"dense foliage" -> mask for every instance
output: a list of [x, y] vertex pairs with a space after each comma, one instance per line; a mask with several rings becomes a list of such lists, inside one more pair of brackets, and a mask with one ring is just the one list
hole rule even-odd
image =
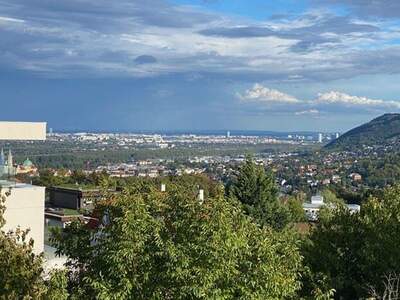
[[242, 165], [229, 190], [229, 195], [239, 200], [243, 205], [245, 211], [256, 220], [260, 225], [269, 225], [276, 229], [282, 229], [289, 223], [291, 218], [289, 208], [281, 204], [277, 197], [278, 191], [272, 173], [266, 173], [264, 167], [255, 163], [250, 156]]
[[[0, 231], [0, 255], [7, 258], [0, 261], [0, 299], [304, 299], [364, 299], [368, 297], [379, 299], [391, 299], [400, 292], [400, 200], [400, 185], [388, 188], [381, 194], [372, 194], [363, 202], [360, 213], [350, 213], [340, 196], [340, 190], [324, 189], [320, 191], [328, 205], [320, 212], [318, 222], [306, 225], [301, 204], [308, 196], [301, 194], [279, 198], [273, 175], [249, 158], [241, 166], [227, 188], [205, 176], [175, 176], [153, 179], [143, 178], [111, 179], [105, 174], [85, 174], [75, 171], [72, 177], [76, 182], [103, 186], [106, 198], [97, 203], [93, 214], [100, 222], [75, 222], [65, 228], [53, 232], [52, 241], [60, 253], [69, 257], [65, 272], [54, 272], [47, 281], [43, 279], [42, 257], [32, 254], [32, 243], [24, 241], [25, 231], [9, 234]], [[111, 185], [120, 187], [121, 193], [106, 194]], [[55, 179], [51, 173], [45, 173], [42, 179], [52, 184]], [[199, 188], [205, 191], [204, 202], [198, 198]], [[161, 183], [166, 184], [167, 192], [160, 192]], [[0, 227], [4, 222], [0, 207]]]
[[170, 183], [167, 192], [163, 193], [151, 185], [132, 185], [126, 188], [122, 195], [99, 204], [97, 214], [106, 216], [101, 226], [93, 229], [79, 223], [75, 223], [62, 232], [55, 233], [54, 240], [60, 252], [69, 256], [70, 284], [71, 292], [78, 297], [102, 299], [278, 299], [294, 297], [300, 285], [298, 274], [301, 266], [301, 257], [298, 251], [296, 235], [288, 231], [277, 233], [268, 227], [259, 227], [243, 214], [237, 202], [225, 198], [222, 188], [215, 197], [208, 197], [200, 204], [195, 191]]
[[381, 199], [371, 197], [362, 207], [361, 213], [352, 214], [343, 206], [338, 205], [334, 211], [325, 212], [320, 215], [320, 221], [312, 231], [306, 244], [304, 253], [306, 258], [306, 263], [313, 275], [314, 279], [319, 276], [326, 279], [325, 284], [335, 289], [337, 296], [346, 299], [353, 299], [364, 298], [371, 295], [372, 290], [381, 295], [385, 292], [385, 278], [394, 274], [400, 275], [400, 250], [399, 246], [400, 242], [400, 185], [392, 188], [388, 188]]

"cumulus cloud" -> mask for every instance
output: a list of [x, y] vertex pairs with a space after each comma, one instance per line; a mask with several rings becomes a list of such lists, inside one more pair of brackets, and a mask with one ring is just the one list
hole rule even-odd
[[354, 96], [339, 92], [335, 91], [331, 91], [326, 93], [319, 93], [317, 97], [314, 102], [316, 104], [326, 104], [330, 105], [335, 104], [347, 106], [361, 106], [366, 107], [387, 108], [395, 108], [400, 109], [400, 102], [396, 101], [387, 101], [379, 99], [371, 99], [366, 97]]
[[298, 116], [306, 115], [315, 117], [322, 113], [335, 112], [350, 113], [355, 111], [359, 112], [389, 112], [395, 110], [400, 109], [400, 101], [376, 99], [371, 99], [367, 97], [349, 95], [345, 93], [336, 91], [332, 91], [324, 93], [320, 93], [313, 99], [309, 100], [296, 98], [296, 97], [274, 89], [269, 88], [257, 83], [251, 88], [242, 93], [237, 93], [237, 97], [241, 100], [242, 105], [253, 105], [253, 108], [257, 108], [261, 111], [271, 111], [285, 113], [292, 113]]
[[237, 93], [237, 96], [244, 102], [249, 102], [267, 104], [275, 104], [284, 103], [288, 104], [299, 103], [300, 101], [296, 98], [288, 94], [279, 91], [275, 89], [271, 89], [260, 84], [256, 83], [251, 89], [246, 90], [244, 94]]

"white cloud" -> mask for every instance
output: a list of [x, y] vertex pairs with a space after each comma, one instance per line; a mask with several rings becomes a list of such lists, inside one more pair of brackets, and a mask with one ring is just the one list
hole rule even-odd
[[11, 22], [20, 23], [24, 23], [25, 21], [21, 19], [12, 18], [8, 17], [0, 16], [0, 22]]
[[[320, 81], [355, 76], [366, 73], [400, 73], [399, 48], [393, 42], [399, 38], [398, 26], [362, 21], [318, 11], [263, 21], [252, 21], [202, 9], [201, 6], [184, 6], [172, 4], [165, 0], [123, 0], [111, 2], [104, 0], [59, 0], [56, 8], [50, 1], [36, 0], [0, 0], [4, 7], [0, 21], [2, 41], [0, 48], [0, 69], [2, 63], [20, 70], [41, 71], [49, 76], [117, 76], [153, 76], [171, 74], [197, 73], [206, 76], [213, 74], [223, 77], [246, 78], [258, 76], [256, 80]], [[158, 63], [137, 65], [133, 62], [137, 56], [154, 56]], [[10, 54], [16, 57], [15, 61], [8, 58]]]
[[318, 96], [314, 102], [316, 104], [332, 104], [348, 106], [361, 106], [365, 107], [388, 108], [400, 108], [400, 102], [396, 101], [387, 101], [379, 99], [371, 99], [366, 97], [354, 96], [346, 94], [341, 92], [335, 91], [331, 91], [326, 93], [319, 93]]
[[257, 83], [251, 88], [246, 90], [242, 93], [237, 93], [237, 96], [243, 105], [257, 104], [252, 108], [258, 111], [272, 111], [284, 113], [291, 113], [297, 116], [303, 116], [318, 117], [321, 113], [336, 112], [348, 113], [349, 112], [369, 112], [373, 111], [378, 112], [387, 112], [400, 109], [400, 101], [373, 99], [366, 97], [350, 95], [342, 92], [334, 91], [323, 93], [318, 93], [316, 97], [312, 100], [300, 99], [292, 95], [287, 94], [278, 90], [269, 88]]
[[320, 111], [319, 113], [319, 110], [315, 109], [308, 109], [310, 110], [299, 111], [295, 112], [295, 115], [319, 115]]
[[298, 103], [301, 101], [296, 98], [292, 96], [274, 89], [271, 89], [260, 84], [256, 83], [251, 89], [246, 90], [243, 95], [238, 93], [237, 96], [244, 102], [254, 102], [266, 104], [277, 103], [282, 103], [291, 104]]

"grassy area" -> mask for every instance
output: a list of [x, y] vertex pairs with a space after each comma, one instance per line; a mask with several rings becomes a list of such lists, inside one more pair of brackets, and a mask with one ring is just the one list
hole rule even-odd
[[88, 190], [98, 190], [98, 186], [91, 184], [79, 184], [68, 183], [64, 184], [58, 185], [58, 187], [70, 189], [77, 189], [85, 191]]
[[64, 215], [74, 216], [75, 215], [80, 215], [82, 214], [77, 211], [77, 210], [65, 208], [62, 210], [64, 211]]

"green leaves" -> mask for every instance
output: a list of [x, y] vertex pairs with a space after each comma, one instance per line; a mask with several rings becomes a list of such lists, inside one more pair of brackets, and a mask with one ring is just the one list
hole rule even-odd
[[[90, 231], [83, 224], [74, 224], [61, 234], [55, 236], [56, 244], [60, 252], [70, 257], [70, 282], [73, 294], [84, 293], [88, 298], [105, 299], [280, 299], [294, 295], [300, 284], [298, 275], [301, 264], [296, 238], [291, 232], [283, 231], [278, 234], [267, 228], [261, 228], [244, 215], [235, 201], [224, 199], [223, 190], [214, 189], [212, 197], [208, 196], [201, 205], [196, 195], [192, 190], [192, 185], [182, 185], [169, 182], [167, 192], [160, 192], [150, 184], [145, 187], [141, 185], [129, 187], [118, 197], [98, 205], [97, 209], [100, 215], [106, 211], [110, 218], [110, 225]], [[96, 235], [96, 242], [92, 239]]]
[[239, 172], [239, 173], [234, 180], [229, 192], [230, 196], [235, 198], [241, 202], [247, 214], [251, 216], [262, 226], [267, 225], [280, 230], [284, 228], [291, 220], [291, 215], [289, 209], [278, 201], [277, 196], [278, 190], [275, 183], [273, 175], [265, 172], [264, 167], [256, 164], [249, 156], [241, 166]]
[[400, 272], [400, 251], [398, 246], [400, 242], [400, 186], [385, 189], [382, 199], [371, 198], [361, 207], [361, 213], [352, 214], [343, 206], [338, 205], [336, 210], [327, 212], [320, 215], [320, 223], [312, 230], [309, 243], [304, 245], [305, 262], [310, 268], [311, 273], [314, 278], [319, 274], [325, 276], [327, 286], [334, 288], [337, 296], [347, 299], [355, 299], [370, 296], [368, 288], [373, 287], [378, 294], [383, 294], [384, 287], [383, 280], [388, 274]]

